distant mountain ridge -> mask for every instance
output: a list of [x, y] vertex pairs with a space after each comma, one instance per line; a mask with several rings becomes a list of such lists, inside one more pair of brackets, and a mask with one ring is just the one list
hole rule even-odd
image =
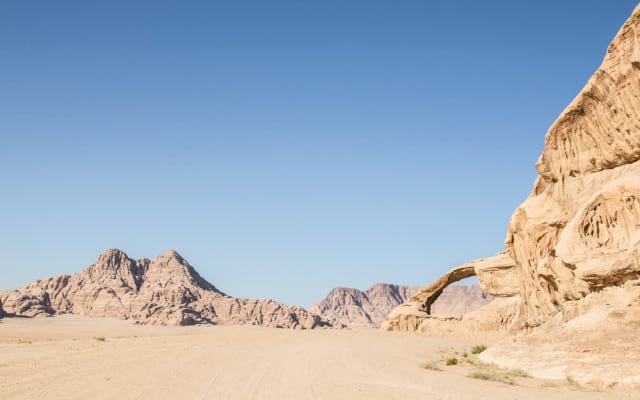
[[[337, 287], [331, 290], [326, 297], [309, 308], [309, 311], [333, 323], [354, 326], [379, 327], [390, 311], [407, 300], [414, 294], [421, 290], [422, 286], [407, 286], [383, 283], [377, 283], [364, 291], [352, 288]], [[432, 315], [461, 315], [475, 310], [492, 301], [492, 297], [482, 291], [478, 285], [453, 285], [446, 288], [433, 306]]]
[[199, 275], [195, 269], [174, 250], [170, 250], [151, 260], [147, 259], [133, 260], [120, 250], [110, 249], [101, 254], [94, 264], [76, 274], [56, 276], [46, 279], [39, 280], [11, 291], [0, 291], [0, 312], [22, 316], [44, 316], [58, 314], [76, 314], [94, 317], [112, 317], [132, 320], [140, 324], [177, 325], [210, 324], [235, 325], [258, 325], [272, 327], [307, 329], [332, 326], [319, 316], [308, 312], [300, 307], [290, 307], [272, 300], [239, 299], [227, 295]]

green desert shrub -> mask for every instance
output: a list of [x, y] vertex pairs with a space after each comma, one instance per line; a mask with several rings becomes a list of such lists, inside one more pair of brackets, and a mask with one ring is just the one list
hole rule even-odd
[[476, 345], [472, 347], [471, 352], [473, 354], [479, 354], [488, 348], [484, 345]]

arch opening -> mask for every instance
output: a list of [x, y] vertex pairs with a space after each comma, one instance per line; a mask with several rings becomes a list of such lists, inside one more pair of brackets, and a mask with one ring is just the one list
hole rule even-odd
[[472, 276], [476, 275], [475, 269], [473, 266], [466, 265], [452, 269], [430, 285], [413, 296], [408, 300], [419, 302], [422, 310], [426, 311], [427, 314], [431, 315], [431, 306], [442, 293], [445, 288], [453, 283]]
[[430, 315], [439, 316], [455, 316], [464, 315], [474, 311], [482, 307], [495, 299], [480, 287], [477, 275], [472, 276], [452, 283], [443, 289], [442, 293], [433, 301], [430, 311]]

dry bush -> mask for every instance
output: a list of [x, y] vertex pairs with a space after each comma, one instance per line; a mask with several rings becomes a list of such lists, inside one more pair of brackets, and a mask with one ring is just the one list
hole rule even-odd
[[442, 371], [442, 369], [438, 366], [436, 362], [430, 361], [422, 364], [421, 363], [421, 368], [434, 371]]
[[470, 378], [503, 383], [511, 385], [517, 385], [516, 378], [528, 378], [529, 376], [526, 372], [519, 369], [504, 369], [492, 364], [480, 363], [475, 363], [476, 369], [466, 376]]

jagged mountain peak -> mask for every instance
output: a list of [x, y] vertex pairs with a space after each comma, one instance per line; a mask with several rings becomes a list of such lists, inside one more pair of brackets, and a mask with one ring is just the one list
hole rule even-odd
[[116, 281], [132, 290], [138, 290], [142, 283], [144, 274], [148, 266], [148, 262], [132, 260], [124, 251], [113, 248], [107, 250], [100, 254], [94, 263], [78, 274], [79, 276], [92, 282], [101, 283], [106, 286], [112, 285], [118, 283], [108, 283], [106, 282]]
[[110, 248], [101, 253], [98, 257], [94, 265], [98, 265], [108, 267], [112, 267], [121, 264], [123, 260], [129, 260], [128, 255], [124, 251], [114, 248]]
[[177, 251], [170, 249], [151, 260], [145, 276], [145, 281], [165, 281], [186, 286], [194, 286], [200, 289], [214, 292], [221, 295], [225, 295], [199, 274]]
[[188, 264], [186, 261], [176, 250], [172, 249], [168, 249], [156, 257], [154, 260], [161, 259], [175, 260], [177, 262], [181, 264]]
[[305, 329], [330, 325], [318, 316], [298, 307], [290, 307], [272, 300], [259, 300], [239, 299], [227, 296], [206, 280], [183, 258], [174, 250], [168, 250], [151, 260], [147, 259], [133, 260], [123, 251], [116, 249], [109, 249], [98, 256], [94, 263], [77, 274], [60, 276], [40, 280], [11, 291], [0, 291], [0, 304], [10, 315], [33, 316], [71, 313], [95, 317], [110, 317], [131, 319], [141, 324], [176, 325], [207, 324], [242, 324]]

